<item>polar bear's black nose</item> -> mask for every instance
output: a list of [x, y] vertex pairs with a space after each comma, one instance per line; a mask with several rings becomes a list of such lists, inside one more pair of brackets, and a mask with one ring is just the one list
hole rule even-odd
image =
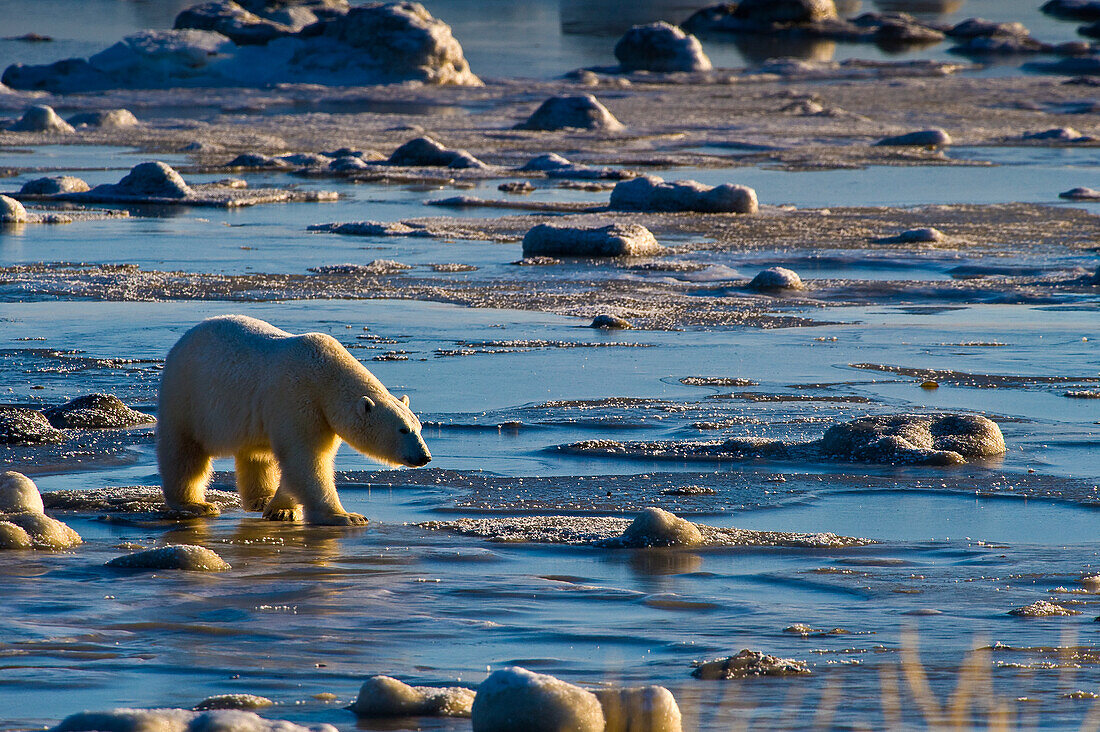
[[425, 451], [424, 453], [408, 460], [407, 465], [414, 467], [421, 467], [429, 463], [432, 459], [430, 454]]

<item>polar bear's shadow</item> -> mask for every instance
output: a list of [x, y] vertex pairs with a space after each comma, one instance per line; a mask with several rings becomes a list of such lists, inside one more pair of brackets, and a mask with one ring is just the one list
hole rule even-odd
[[171, 544], [195, 544], [209, 547], [216, 545], [239, 561], [266, 563], [286, 559], [288, 550], [294, 552], [296, 562], [321, 563], [337, 559], [344, 553], [340, 548], [343, 542], [366, 533], [370, 527], [331, 527], [285, 522], [274, 522], [259, 518], [244, 517], [236, 521], [235, 527], [230, 532], [220, 531], [216, 522], [197, 520], [178, 524], [163, 535], [163, 542]]

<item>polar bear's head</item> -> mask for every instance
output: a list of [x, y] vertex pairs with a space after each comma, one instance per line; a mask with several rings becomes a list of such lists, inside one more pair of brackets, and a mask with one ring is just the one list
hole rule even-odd
[[398, 399], [384, 389], [371, 395], [360, 396], [355, 402], [351, 428], [340, 432], [340, 436], [356, 450], [382, 463], [412, 467], [421, 467], [431, 461], [431, 455], [421, 436], [421, 423], [409, 407], [409, 399], [407, 395]]

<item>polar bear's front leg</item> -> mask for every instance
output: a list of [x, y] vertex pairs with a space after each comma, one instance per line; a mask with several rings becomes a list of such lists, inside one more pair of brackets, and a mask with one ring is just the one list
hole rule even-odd
[[166, 505], [170, 511], [197, 516], [217, 516], [220, 512], [216, 505], [205, 500], [205, 489], [210, 476], [211, 456], [196, 442], [174, 433], [167, 426], [158, 428], [157, 441], [157, 455]]
[[294, 522], [302, 520], [302, 507], [286, 488], [284, 484], [279, 488], [268, 503], [263, 514], [264, 520]]
[[307, 523], [318, 525], [349, 526], [364, 525], [369, 522], [360, 514], [346, 512], [336, 492], [333, 470], [333, 459], [339, 441], [335, 441], [330, 449], [311, 451], [301, 445], [284, 452], [279, 451], [279, 460], [282, 477], [282, 485], [277, 493], [281, 494], [286, 490], [302, 504], [304, 518]]

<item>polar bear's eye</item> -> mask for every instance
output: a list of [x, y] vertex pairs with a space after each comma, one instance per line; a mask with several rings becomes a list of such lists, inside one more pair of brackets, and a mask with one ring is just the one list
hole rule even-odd
[[409, 434], [410, 430], [407, 428], [402, 427], [404, 428], [400, 428], [399, 432], [402, 434]]

